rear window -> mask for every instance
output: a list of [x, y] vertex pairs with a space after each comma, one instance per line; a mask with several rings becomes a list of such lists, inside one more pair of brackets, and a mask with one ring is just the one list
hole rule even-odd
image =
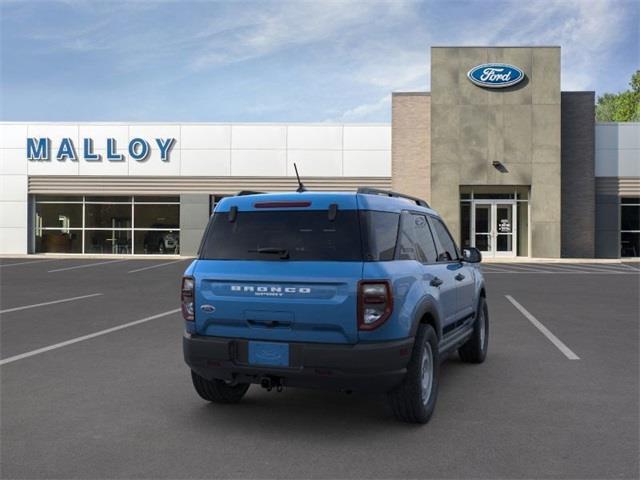
[[214, 260], [269, 260], [280, 261], [284, 260], [313, 261], [359, 261], [363, 260], [358, 214], [355, 210], [338, 210], [335, 217], [331, 222], [328, 210], [284, 211], [269, 210], [271, 211], [238, 211], [234, 221], [230, 221], [230, 216], [228, 212], [215, 213], [207, 230], [201, 252], [200, 258]]

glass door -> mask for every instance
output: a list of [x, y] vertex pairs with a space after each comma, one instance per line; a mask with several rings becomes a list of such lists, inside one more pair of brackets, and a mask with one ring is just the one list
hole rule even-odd
[[495, 243], [495, 248], [494, 252], [495, 256], [515, 256], [514, 225], [515, 217], [514, 213], [515, 207], [515, 203], [511, 202], [509, 203], [494, 203], [493, 208], [494, 237]]
[[474, 241], [473, 245], [481, 251], [485, 255], [493, 255], [492, 228], [491, 212], [492, 208], [491, 203], [484, 203], [476, 202], [474, 205], [474, 220], [473, 218], [474, 232], [473, 237]]
[[515, 256], [516, 236], [516, 231], [515, 201], [495, 200], [473, 201], [472, 218], [472, 225], [473, 229], [472, 236], [473, 245], [481, 251], [483, 255], [492, 257], [499, 256]]

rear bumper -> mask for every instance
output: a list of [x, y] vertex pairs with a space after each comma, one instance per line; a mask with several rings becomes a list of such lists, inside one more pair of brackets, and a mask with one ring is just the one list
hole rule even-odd
[[388, 391], [399, 385], [404, 377], [413, 346], [413, 337], [398, 341], [351, 345], [303, 343], [289, 343], [290, 355], [290, 366], [285, 368], [249, 365], [248, 360], [248, 340], [191, 335], [187, 333], [183, 338], [184, 359], [191, 369], [204, 378], [211, 379], [215, 378], [242, 383], [259, 383], [263, 377], [274, 377], [285, 386], [373, 392], [383, 392]]

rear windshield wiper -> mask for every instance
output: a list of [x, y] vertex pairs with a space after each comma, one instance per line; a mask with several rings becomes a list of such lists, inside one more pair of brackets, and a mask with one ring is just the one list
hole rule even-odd
[[261, 248], [248, 250], [249, 253], [273, 254], [279, 255], [281, 259], [288, 259], [290, 258], [288, 250], [286, 249], [274, 247], [265, 247]]

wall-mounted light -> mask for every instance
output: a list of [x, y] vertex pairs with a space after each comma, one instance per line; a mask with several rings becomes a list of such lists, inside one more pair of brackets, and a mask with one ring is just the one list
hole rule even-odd
[[507, 170], [506, 166], [499, 161], [493, 161], [492, 164], [496, 169], [502, 173], [508, 173], [508, 168]]

